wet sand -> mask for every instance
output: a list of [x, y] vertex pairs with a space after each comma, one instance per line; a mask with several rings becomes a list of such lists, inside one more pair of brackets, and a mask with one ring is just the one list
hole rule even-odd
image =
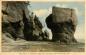
[[80, 43], [68, 45], [64, 44], [60, 44], [56, 42], [42, 41], [29, 41], [21, 40], [17, 40], [19, 41], [15, 41], [11, 42], [13, 41], [9, 42], [3, 42], [2, 45], [2, 52], [84, 52], [85, 45], [83, 44], [85, 43]]

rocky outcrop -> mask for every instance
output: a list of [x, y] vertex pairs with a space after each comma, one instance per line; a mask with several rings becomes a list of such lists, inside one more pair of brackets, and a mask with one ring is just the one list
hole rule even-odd
[[75, 14], [75, 11], [72, 9], [67, 8], [63, 8], [53, 7], [52, 12], [53, 13], [49, 15], [46, 20], [47, 25], [49, 29], [51, 29], [53, 35], [49, 35], [52, 33], [48, 31], [44, 31], [44, 32], [42, 31], [43, 27], [41, 23], [36, 15], [34, 15], [34, 13], [29, 10], [27, 6], [29, 5], [29, 2], [26, 2], [22, 1], [24, 2], [14, 1], [15, 2], [9, 1], [3, 1], [2, 4], [2, 29], [3, 35], [4, 37], [2, 38], [8, 37], [6, 40], [10, 38], [16, 40], [19, 38], [21, 39], [30, 40], [49, 40], [49, 39], [54, 41], [58, 41], [66, 43], [70, 43], [77, 42], [74, 37], [74, 33], [76, 29], [77, 22], [77, 18]]
[[39, 18], [35, 15], [33, 14], [35, 13], [30, 12], [27, 7], [29, 4], [29, 2], [26, 2], [22, 1], [24, 2], [14, 1], [15, 2], [7, 1], [3, 1], [2, 4], [2, 30], [3, 34], [6, 34], [6, 36], [15, 40], [18, 38], [21, 38], [27, 40], [34, 40], [41, 39], [39, 38], [43, 36], [41, 35], [42, 33], [42, 27], [43, 29], [42, 25], [38, 19]]
[[53, 36], [53, 41], [57, 41], [65, 43], [76, 43], [77, 42], [75, 38], [74, 37], [74, 33], [76, 29], [77, 23], [77, 18], [75, 12], [75, 10], [73, 9], [65, 8], [53, 7], [52, 10], [52, 14], [51, 14], [46, 18], [46, 22], [49, 29], [50, 28], [52, 30]]

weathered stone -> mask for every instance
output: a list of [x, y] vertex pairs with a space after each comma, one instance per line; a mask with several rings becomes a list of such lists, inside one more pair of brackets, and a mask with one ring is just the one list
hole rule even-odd
[[73, 9], [65, 8], [53, 7], [52, 10], [52, 14], [51, 14], [46, 18], [46, 22], [49, 29], [50, 28], [52, 30], [53, 36], [53, 41], [58, 41], [67, 43], [76, 42], [77, 42], [74, 37], [74, 33], [76, 29], [77, 21], [76, 15], [75, 14], [75, 10]]
[[27, 40], [37, 40], [38, 37], [39, 39], [39, 34], [42, 33], [42, 25], [38, 19], [39, 18], [34, 15], [32, 14], [34, 13], [30, 12], [27, 6], [29, 5], [29, 2], [26, 2], [22, 1], [24, 2], [14, 1], [15, 2], [9, 1], [3, 1], [2, 4], [2, 32], [5, 33], [9, 33], [13, 38], [15, 41], [17, 38], [21, 38]]
[[[50, 33], [49, 35], [48, 31], [45, 31], [43, 34], [42, 29], [43, 27], [41, 23], [36, 15], [33, 14], [35, 13], [30, 12], [28, 8], [27, 9], [28, 3], [29, 2], [23, 2], [25, 1], [21, 2], [15, 2], [17, 1], [13, 2], [9, 1], [10, 2], [4, 1], [2, 3], [2, 31], [3, 33], [7, 33], [11, 36], [8, 38], [13, 38], [15, 41], [17, 38], [21, 38], [27, 40], [48, 40], [49, 38], [49, 37]], [[53, 36], [53, 38], [52, 37], [49, 39], [54, 39], [52, 40], [55, 41], [59, 41], [67, 43], [73, 42], [77, 42], [74, 37], [74, 33], [76, 28], [77, 23], [76, 14], [75, 16], [75, 11], [73, 9], [65, 8], [61, 8], [53, 7], [52, 14], [49, 15], [46, 20], [47, 26], [52, 30]]]

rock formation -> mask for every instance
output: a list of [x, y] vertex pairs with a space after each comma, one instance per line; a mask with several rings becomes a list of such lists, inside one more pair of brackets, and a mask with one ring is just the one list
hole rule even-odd
[[51, 14], [46, 18], [46, 22], [49, 29], [50, 28], [52, 30], [53, 38], [52, 40], [55, 41], [57, 41], [65, 43], [76, 43], [77, 42], [75, 38], [74, 37], [74, 33], [76, 29], [77, 23], [77, 18], [75, 12], [75, 10], [74, 9], [66, 8], [53, 7], [52, 10], [52, 14]]
[[21, 38], [27, 40], [35, 40], [40, 39], [41, 36], [42, 38], [42, 27], [43, 29], [42, 25], [38, 19], [39, 18], [35, 15], [33, 15], [33, 13], [29, 11], [27, 6], [29, 5], [29, 2], [26, 2], [22, 1], [24, 2], [14, 1], [15, 2], [7, 1], [3, 1], [2, 4], [2, 30], [3, 34], [7, 35], [6, 36], [15, 40], [18, 38]]
[[[23, 2], [25, 1], [21, 2], [17, 1], [18, 2], [14, 1], [15, 2], [7, 1], [3, 1], [2, 4], [2, 32], [4, 33], [2, 33], [5, 37], [2, 38], [4, 38], [7, 36], [8, 38], [6, 40], [10, 38], [16, 40], [19, 38], [21, 39], [30, 40], [47, 40], [49, 39], [50, 32], [49, 34], [48, 31], [43, 32], [43, 30], [42, 32], [43, 27], [41, 23], [36, 15], [34, 15], [34, 13], [29, 10], [27, 6], [30, 5], [29, 2]], [[66, 43], [70, 43], [77, 42], [74, 37], [74, 33], [76, 29], [77, 21], [75, 13], [76, 12], [72, 9], [67, 8], [63, 8], [53, 7], [52, 11], [52, 15], [51, 13], [46, 19], [46, 22], [49, 29], [51, 29], [52, 33], [53, 34], [50, 38], [51, 39], [54, 41], [58, 41]]]

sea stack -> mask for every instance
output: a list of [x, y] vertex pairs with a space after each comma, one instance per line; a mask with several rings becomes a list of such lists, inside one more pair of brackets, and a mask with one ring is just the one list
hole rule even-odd
[[52, 9], [52, 14], [51, 14], [46, 18], [46, 22], [49, 29], [50, 28], [52, 30], [53, 38], [52, 40], [55, 41], [57, 41], [65, 43], [76, 43], [77, 42], [75, 38], [74, 39], [74, 34], [76, 29], [77, 23], [77, 17], [74, 9], [67, 8], [63, 8], [57, 7], [54, 6]]

